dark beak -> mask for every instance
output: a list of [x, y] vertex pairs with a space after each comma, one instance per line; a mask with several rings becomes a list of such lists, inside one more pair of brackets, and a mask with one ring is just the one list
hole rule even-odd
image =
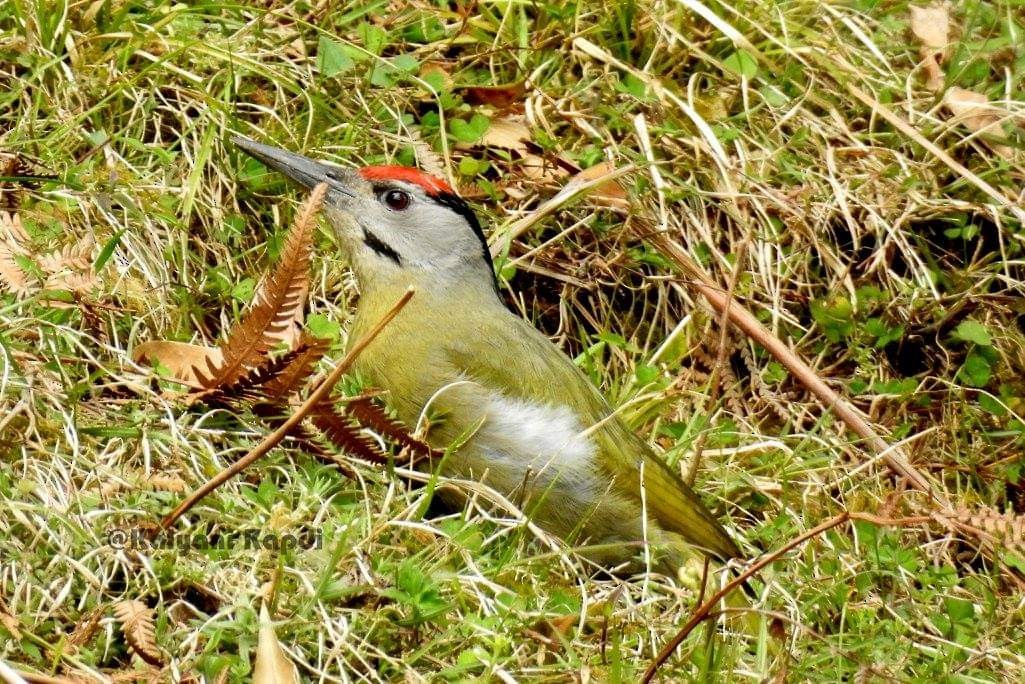
[[262, 144], [240, 136], [232, 136], [230, 141], [248, 154], [267, 166], [280, 172], [291, 179], [310, 189], [323, 182], [328, 183], [331, 191], [350, 197], [356, 196], [349, 184], [345, 182], [351, 172], [313, 160], [304, 156], [278, 148]]

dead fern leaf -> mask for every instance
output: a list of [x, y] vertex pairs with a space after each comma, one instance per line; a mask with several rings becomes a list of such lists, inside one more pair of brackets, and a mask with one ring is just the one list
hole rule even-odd
[[89, 271], [92, 266], [92, 255], [95, 245], [92, 236], [88, 236], [77, 243], [68, 245], [40, 257], [37, 262], [40, 268], [48, 274], [57, 274], [70, 271]]
[[439, 451], [413, 436], [404, 424], [393, 418], [378, 404], [368, 397], [351, 400], [348, 404], [347, 412], [362, 425], [375, 431], [413, 453], [417, 460], [434, 458], [443, 455]]
[[101, 605], [93, 608], [80, 618], [74, 629], [65, 641], [66, 644], [76, 647], [84, 646], [90, 642], [95, 634], [99, 630], [100, 621], [107, 608]]
[[304, 381], [308, 378], [314, 366], [326, 352], [329, 345], [327, 341], [303, 334], [295, 349], [248, 370], [241, 378], [230, 384], [195, 394], [194, 399], [213, 404], [228, 405], [242, 401], [262, 401], [280, 405], [291, 393], [300, 391]]
[[253, 306], [240, 322], [232, 328], [222, 349], [224, 358], [220, 365], [207, 361], [207, 375], [200, 371], [197, 375], [204, 388], [212, 389], [235, 382], [244, 376], [252, 366], [260, 364], [262, 355], [283, 340], [304, 305], [308, 286], [315, 218], [326, 195], [327, 185], [322, 183], [313, 190], [300, 212], [287, 238], [279, 261], [267, 278], [265, 287]]
[[265, 398], [271, 401], [278, 401], [282, 400], [292, 393], [298, 392], [317, 364], [327, 351], [330, 345], [329, 340], [318, 338], [305, 333], [299, 339], [295, 353], [289, 361], [281, 370], [262, 385], [261, 389]]
[[[302, 326], [305, 314], [305, 303], [308, 297], [309, 289], [308, 279], [299, 291], [295, 294], [291, 308], [291, 315], [286, 311], [282, 310], [279, 314], [278, 320], [282, 321], [283, 325], [280, 330], [275, 329], [267, 331], [266, 336], [275, 342], [270, 346], [282, 344], [291, 349], [296, 347], [302, 334]], [[265, 296], [265, 292], [270, 278], [264, 277], [259, 281], [254, 298], [255, 306], [259, 306]]]
[[0, 280], [5, 287], [18, 296], [26, 296], [34, 290], [30, 283], [28, 276], [20, 267], [14, 257], [14, 253], [7, 242], [0, 242]]
[[989, 507], [984, 506], [975, 510], [963, 508], [941, 513], [940, 517], [950, 526], [962, 532], [966, 532], [980, 539], [983, 545], [991, 549], [1003, 549], [1021, 556], [1025, 561], [1025, 516], [1018, 515], [1011, 511], [1001, 513]]
[[69, 245], [38, 258], [37, 264], [47, 275], [45, 287], [51, 290], [66, 290], [76, 293], [90, 293], [100, 281], [92, 267], [93, 261], [92, 256], [95, 246], [93, 236], [87, 236], [77, 243]]
[[164, 664], [164, 656], [156, 642], [155, 635], [155, 615], [153, 610], [140, 600], [133, 599], [120, 601], [113, 608], [115, 616], [121, 624], [122, 631], [129, 646], [143, 660], [149, 664], [160, 667]]
[[0, 239], [11, 243], [16, 253], [24, 255], [28, 253], [26, 245], [30, 242], [30, 238], [24, 228], [21, 221], [20, 216], [17, 212], [12, 212], [0, 211]]
[[[8, 178], [22, 176], [28, 172], [28, 163], [18, 154], [0, 154], [0, 176]], [[8, 182], [0, 182], [0, 206], [15, 209], [19, 206], [22, 192], [21, 188], [9, 186]]]
[[29, 239], [22, 228], [19, 215], [6, 212], [0, 212], [0, 282], [16, 295], [25, 296], [35, 290], [28, 275], [17, 262], [16, 256], [24, 256], [26, 251], [23, 245]]
[[16, 641], [21, 641], [20, 623], [19, 619], [11, 613], [6, 603], [0, 598], [0, 623]]
[[349, 417], [339, 412], [331, 401], [322, 401], [313, 408], [309, 415], [311, 421], [322, 433], [325, 438], [338, 449], [361, 459], [374, 463], [382, 464], [387, 463], [388, 458], [373, 440], [360, 433], [358, 426], [353, 425]]

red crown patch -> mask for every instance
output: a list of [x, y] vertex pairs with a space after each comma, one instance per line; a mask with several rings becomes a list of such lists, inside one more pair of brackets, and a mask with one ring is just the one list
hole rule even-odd
[[371, 166], [360, 169], [360, 174], [366, 181], [385, 181], [392, 180], [410, 183], [421, 187], [427, 194], [432, 196], [442, 194], [455, 194], [449, 183], [442, 179], [411, 167], [395, 165], [385, 165], [383, 166]]

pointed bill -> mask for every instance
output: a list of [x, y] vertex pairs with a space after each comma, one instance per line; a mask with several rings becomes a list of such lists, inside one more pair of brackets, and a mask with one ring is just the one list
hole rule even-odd
[[327, 183], [331, 191], [350, 197], [356, 196], [348, 180], [352, 172], [317, 161], [283, 149], [262, 144], [240, 136], [232, 136], [230, 141], [248, 154], [273, 169], [278, 171], [307, 188], [311, 189], [321, 182]]

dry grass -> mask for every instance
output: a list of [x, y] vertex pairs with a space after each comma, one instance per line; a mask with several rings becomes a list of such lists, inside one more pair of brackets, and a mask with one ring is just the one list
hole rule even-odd
[[[432, 490], [362, 465], [353, 481], [289, 445], [194, 508], [180, 528], [230, 543], [214, 549], [113, 549], [111, 531], [144, 527], [260, 439], [264, 428], [253, 416], [187, 408], [130, 357], [134, 345], [158, 337], [210, 343], [251, 299], [258, 276], [276, 256], [293, 210], [293, 191], [226, 143], [234, 132], [346, 164], [415, 162], [448, 173], [489, 220], [509, 301], [573, 355], [629, 420], [681, 468], [703, 447], [697, 488], [753, 555], [774, 549], [843, 509], [903, 517], [931, 512], [757, 347], [733, 333], [716, 372], [720, 328], [662, 257], [634, 235], [639, 217], [672, 234], [724, 288], [738, 272], [735, 296], [939, 481], [951, 500], [968, 511], [1025, 513], [1022, 461], [1025, 385], [1023, 270], [1025, 15], [1013, 2], [964, 2], [951, 12], [951, 45], [942, 51], [943, 90], [930, 92], [905, 2], [705, 4], [689, 0], [587, 4], [493, 2], [439, 7], [422, 3], [292, 3], [267, 9], [222, 5], [14, 2], [0, 5], [0, 203], [18, 211], [28, 239], [3, 236], [28, 285], [0, 297], [0, 659], [21, 671], [87, 678], [155, 678], [116, 627], [115, 606], [136, 600], [155, 610], [156, 651], [169, 659], [159, 678], [248, 679], [259, 629], [258, 602], [269, 599], [278, 638], [304, 678], [328, 681], [435, 680], [632, 681], [689, 616], [696, 597], [667, 577], [604, 577], [478, 492], [465, 513], [428, 511]], [[691, 635], [662, 673], [673, 679], [992, 681], [1025, 677], [1025, 604], [1012, 572], [1025, 566], [1010, 544], [997, 547], [998, 565], [975, 552], [970, 531], [935, 522], [901, 529], [858, 523], [832, 531], [776, 563], [765, 578], [752, 634], [731, 623]], [[339, 358], [356, 291], [326, 234], [315, 253], [310, 325], [336, 342], [329, 358]], [[621, 180], [636, 208], [593, 198], [569, 202], [541, 221], [522, 221], [584, 168], [605, 160], [637, 168]], [[245, 548], [246, 534], [296, 533], [321, 531], [322, 549]], [[986, 96], [988, 129], [943, 104], [950, 86]], [[477, 113], [531, 137], [472, 142]], [[523, 83], [510, 102], [467, 86]]]

